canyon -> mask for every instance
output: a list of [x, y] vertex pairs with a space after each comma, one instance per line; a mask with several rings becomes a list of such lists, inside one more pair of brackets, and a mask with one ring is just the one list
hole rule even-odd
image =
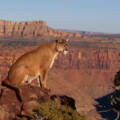
[[[21, 55], [38, 47], [40, 43], [45, 43], [60, 37], [65, 38], [70, 38], [69, 46], [69, 52], [66, 56], [60, 53], [56, 59], [52, 69], [49, 72], [48, 76], [47, 85], [51, 90], [52, 94], [65, 94], [74, 98], [76, 101], [78, 111], [83, 114], [87, 114], [91, 120], [96, 120], [102, 118], [96, 111], [95, 104], [97, 104], [95, 99], [108, 94], [113, 91], [113, 84], [114, 76], [120, 68], [120, 37], [112, 37], [98, 36], [84, 35], [77, 33], [70, 33], [52, 29], [45, 24], [47, 23], [43, 21], [21, 22], [17, 23], [17, 22], [4, 21], [0, 21], [0, 76], [0, 80], [2, 80], [6, 77], [10, 67]], [[52, 31], [51, 33], [47, 31]], [[37, 28], [39, 25], [39, 29]]]

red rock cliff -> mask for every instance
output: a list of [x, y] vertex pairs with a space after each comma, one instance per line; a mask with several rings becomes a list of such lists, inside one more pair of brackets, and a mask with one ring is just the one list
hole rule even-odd
[[28, 21], [16, 22], [10, 21], [0, 20], [0, 36], [8, 36], [23, 37], [29, 37], [27, 38], [36, 37], [41, 37], [45, 36], [44, 37], [48, 36], [57, 37], [81, 37], [82, 35], [78, 33], [70, 33], [57, 30], [51, 28], [47, 26], [46, 22], [44, 21]]

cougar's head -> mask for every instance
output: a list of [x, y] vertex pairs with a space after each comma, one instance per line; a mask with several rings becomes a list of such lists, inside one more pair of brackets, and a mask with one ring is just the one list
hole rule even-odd
[[56, 48], [59, 53], [60, 51], [64, 53], [65, 54], [69, 53], [68, 52], [68, 39], [59, 39], [61, 40], [56, 40]]

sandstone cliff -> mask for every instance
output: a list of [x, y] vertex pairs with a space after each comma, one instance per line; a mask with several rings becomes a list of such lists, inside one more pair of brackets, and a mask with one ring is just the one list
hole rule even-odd
[[78, 37], [78, 38], [83, 36], [79, 33], [70, 33], [57, 30], [50, 28], [45, 21], [28, 21], [16, 22], [10, 21], [0, 20], [0, 36], [8, 36], [23, 37], [31, 38], [34, 37], [49, 37], [47, 36], [56, 37]]

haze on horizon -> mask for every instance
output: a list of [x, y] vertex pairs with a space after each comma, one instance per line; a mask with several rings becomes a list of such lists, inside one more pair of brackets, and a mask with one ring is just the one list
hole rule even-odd
[[61, 1], [53, 0], [18, 0], [20, 1], [12, 0], [13, 1], [7, 0], [0, 0], [0, 19], [6, 20], [21, 21], [26, 20], [24, 21], [31, 20], [42, 20], [46, 21], [49, 26], [53, 28], [60, 29], [79, 30], [89, 31], [96, 32], [115, 33], [120, 33], [120, 0], [59, 0]]

